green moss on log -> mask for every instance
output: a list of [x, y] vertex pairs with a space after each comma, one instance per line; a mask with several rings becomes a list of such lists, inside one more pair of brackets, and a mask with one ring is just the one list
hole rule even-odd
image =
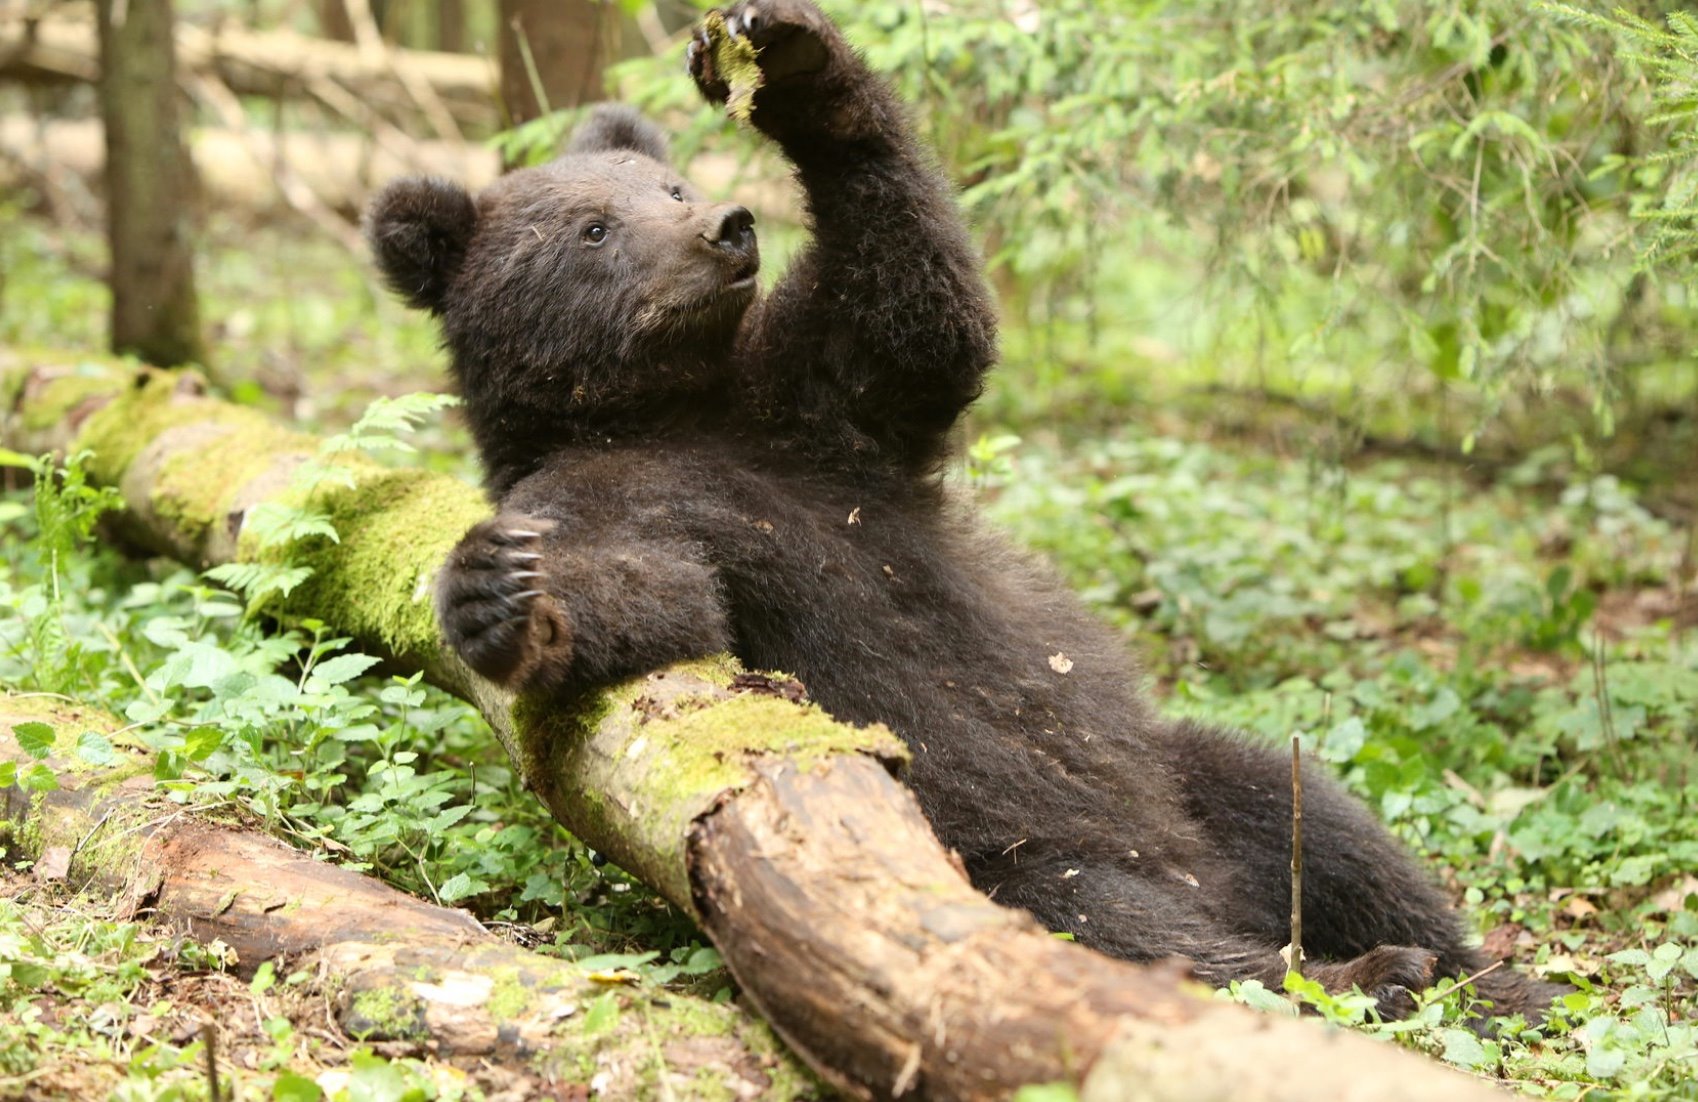
[[20, 420], [23, 428], [30, 431], [40, 431], [50, 429], [69, 419], [72, 413], [90, 399], [115, 396], [123, 390], [123, 380], [108, 369], [103, 369], [97, 374], [84, 374], [79, 367], [78, 373], [55, 376], [48, 380], [31, 398], [22, 411]]
[[147, 800], [123, 801], [110, 806], [103, 802], [118, 785], [131, 778], [151, 773], [151, 758], [135, 756], [113, 765], [96, 766], [83, 761], [75, 751], [81, 734], [92, 731], [111, 737], [119, 728], [118, 720], [105, 712], [47, 698], [0, 696], [0, 738], [7, 749], [3, 758], [24, 763], [12, 732], [21, 723], [44, 723], [54, 731], [54, 742], [46, 761], [66, 793], [53, 800], [44, 792], [32, 792], [26, 810], [13, 822], [6, 848], [10, 854], [38, 859], [47, 847], [63, 846], [76, 854], [69, 873], [75, 883], [98, 877], [126, 880], [137, 866], [145, 834], [135, 829], [157, 816], [159, 809]]
[[[292, 452], [304, 457], [312, 452], [308, 439], [268, 423], [228, 423], [227, 412], [236, 407], [222, 406], [218, 422], [191, 422], [171, 431], [195, 432], [198, 428], [196, 447], [172, 451], [162, 462], [150, 490], [150, 503], [155, 513], [170, 524], [185, 542], [201, 548], [212, 526], [225, 523], [239, 494], [250, 482], [276, 467], [280, 458]], [[207, 462], [206, 451], [216, 448], [217, 462]]]
[[[17, 409], [19, 427], [35, 432], [51, 429], [67, 418], [88, 399], [103, 395], [118, 395], [128, 386], [133, 361], [99, 358], [64, 349], [30, 348], [0, 349], [0, 415]], [[27, 408], [21, 404], [31, 381], [42, 380], [30, 395]]]
[[381, 1041], [423, 1040], [429, 1037], [423, 1002], [410, 992], [390, 984], [380, 984], [353, 992], [349, 998], [348, 1006], [341, 1018], [342, 1027], [355, 1039]]
[[371, 467], [357, 471], [354, 487], [323, 487], [313, 499], [313, 507], [325, 511], [337, 531], [339, 543], [322, 538], [260, 555], [245, 538], [240, 557], [285, 558], [292, 565], [310, 567], [314, 573], [284, 603], [284, 615], [317, 617], [370, 645], [376, 642], [407, 664], [434, 670], [441, 663], [440, 636], [431, 599], [431, 581], [450, 550], [471, 526], [488, 517], [490, 509], [478, 491], [454, 478], [415, 471]]
[[[685, 840], [694, 821], [753, 780], [752, 761], [765, 756], [779, 756], [805, 770], [845, 752], [867, 754], [889, 761], [907, 760], [907, 748], [885, 727], [854, 728], [837, 722], [816, 706], [799, 707], [782, 697], [753, 692], [728, 697], [726, 689], [741, 668], [728, 656], [678, 665], [616, 686], [574, 711], [522, 703], [514, 711], [515, 728], [521, 733], [521, 763], [528, 781], [541, 793], [557, 816], [581, 837], [594, 839], [615, 861], [680, 906], [691, 900]], [[556, 787], [562, 778], [572, 778], [570, 799]], [[641, 776], [640, 792], [627, 782], [626, 776]]]
[[485, 1006], [491, 1017], [498, 1025], [524, 1014], [533, 1002], [533, 984], [528, 984], [517, 968], [509, 966], [492, 969], [489, 974], [493, 984]]
[[160, 371], [143, 371], [134, 376], [132, 388], [93, 414], [84, 425], [76, 440], [75, 448], [91, 450], [95, 455], [88, 468], [95, 481], [117, 487], [123, 475], [148, 444], [167, 428], [210, 416], [211, 410], [195, 410], [193, 401], [174, 400], [177, 381], [175, 376]]

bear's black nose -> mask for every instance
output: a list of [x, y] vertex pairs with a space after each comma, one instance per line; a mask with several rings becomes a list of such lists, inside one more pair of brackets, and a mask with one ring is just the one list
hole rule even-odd
[[750, 211], [741, 206], [733, 206], [723, 212], [715, 229], [709, 229], [702, 234], [711, 244], [722, 247], [737, 249], [747, 247], [750, 243], [753, 233], [754, 218]]

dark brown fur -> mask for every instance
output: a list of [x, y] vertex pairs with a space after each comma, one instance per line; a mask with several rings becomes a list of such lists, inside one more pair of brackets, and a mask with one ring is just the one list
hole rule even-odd
[[[627, 108], [602, 109], [557, 162], [512, 174], [471, 200], [451, 183], [401, 180], [375, 201], [367, 230], [395, 289], [439, 316], [500, 515], [464, 538], [440, 580], [437, 604], [447, 638], [480, 673], [531, 692], [569, 693], [726, 648], [750, 667], [789, 670], [840, 720], [890, 725], [915, 751], [908, 779], [942, 840], [960, 853], [976, 885], [1088, 944], [1134, 961], [1183, 954], [1203, 979], [1281, 981], [1289, 911], [1287, 759], [1233, 734], [1157, 716], [1122, 645], [1046, 571], [983, 530], [939, 485], [950, 432], [996, 358], [994, 308], [947, 184], [911, 137], [900, 104], [807, 0], [773, 0], [732, 8], [728, 21], [764, 47], [753, 121], [796, 165], [815, 238], [769, 295], [757, 299], [749, 282], [755, 247], [741, 208], [706, 204], [664, 161], [664, 139]], [[1318, 771], [1306, 779], [1305, 936], [1314, 971], [1333, 988], [1357, 983], [1384, 996], [1483, 966], [1440, 893], [1364, 807]], [[1504, 1011], [1537, 1009], [1549, 992], [1503, 970], [1480, 984]], [[711, 100], [726, 96], [700, 39], [690, 68]]]

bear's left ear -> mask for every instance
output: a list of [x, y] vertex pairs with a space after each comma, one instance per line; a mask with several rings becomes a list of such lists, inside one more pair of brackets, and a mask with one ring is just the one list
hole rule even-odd
[[597, 107], [576, 130], [566, 150], [567, 155], [603, 152], [629, 149], [663, 163], [668, 160], [668, 143], [664, 132], [655, 124], [627, 105], [614, 104]]
[[441, 313], [450, 286], [463, 263], [477, 223], [477, 208], [470, 194], [459, 184], [438, 178], [410, 177], [389, 183], [370, 203], [364, 221], [364, 234], [389, 286], [414, 307]]

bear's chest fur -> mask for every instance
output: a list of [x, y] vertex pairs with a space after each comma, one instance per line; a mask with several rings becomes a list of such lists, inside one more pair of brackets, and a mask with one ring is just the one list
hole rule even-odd
[[[957, 827], [956, 845], [994, 849], [1046, 830], [1032, 818], [1025, 795], [1036, 789], [1076, 789], [1080, 806], [1097, 802], [1096, 784], [1142, 760], [1137, 787], [1150, 811], [1168, 805], [1167, 785], [1141, 741], [1143, 702], [1129, 689], [1136, 681], [1120, 640], [1085, 613], [1050, 573], [978, 526], [934, 482], [905, 482], [775, 466], [761, 449], [705, 438], [564, 449], [503, 497], [504, 507], [556, 521], [560, 538], [592, 552], [614, 528], [640, 545], [679, 546], [711, 567], [722, 586], [735, 654], [749, 668], [787, 671], [801, 678], [811, 697], [842, 721], [887, 724], [913, 747], [915, 786], [938, 815], [963, 805], [976, 807], [974, 822]], [[1175, 844], [1163, 841], [1173, 816], [1157, 812], [1142, 833], [1152, 854]], [[989, 777], [997, 778], [997, 792], [982, 791]]]

